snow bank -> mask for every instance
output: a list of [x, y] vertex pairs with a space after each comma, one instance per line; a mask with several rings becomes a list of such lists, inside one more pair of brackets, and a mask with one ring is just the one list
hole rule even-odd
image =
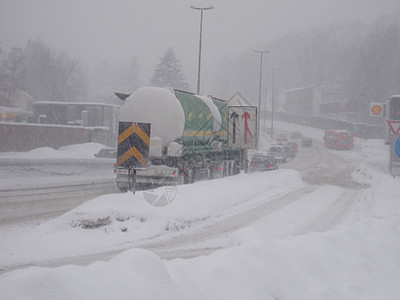
[[[234, 214], [244, 208], [267, 202], [269, 198], [297, 189], [303, 186], [299, 173], [292, 170], [279, 170], [275, 172], [268, 172], [261, 174], [243, 174], [230, 178], [226, 178], [204, 182], [200, 182], [192, 185], [183, 185], [175, 187], [161, 187], [154, 191], [155, 194], [168, 194], [167, 189], [176, 189], [174, 198], [168, 206], [161, 208], [152, 207], [145, 199], [147, 192], [139, 192], [134, 195], [127, 193], [123, 195], [103, 196], [88, 202], [60, 217], [57, 221], [66, 225], [65, 229], [69, 229], [71, 225], [83, 227], [83, 223], [94, 223], [100, 219], [101, 231], [120, 231], [121, 226], [125, 230], [124, 234], [133, 240], [147, 238], [153, 235], [161, 236], [165, 231], [169, 233], [191, 228], [201, 221], [203, 225], [205, 219], [212, 219], [223, 215]], [[105, 220], [105, 226], [101, 226], [101, 220]]]
[[399, 275], [400, 259], [398, 252], [400, 248], [400, 217], [387, 220], [371, 219], [360, 222], [351, 227], [340, 226], [333, 231], [322, 233], [316, 233], [279, 240], [265, 238], [255, 229], [243, 229], [233, 237], [235, 246], [193, 259], [177, 259], [165, 262], [149, 251], [138, 249], [127, 250], [107, 262], [97, 262], [85, 267], [73, 266], [65, 266], [51, 269], [35, 267], [5, 274], [0, 277], [1, 299], [182, 299], [396, 299], [400, 293]]
[[87, 143], [83, 144], [79, 144], [64, 146], [57, 150], [47, 147], [42, 147], [34, 149], [30, 151], [24, 152], [6, 152], [0, 153], [0, 158], [12, 158], [35, 159], [77, 159], [94, 158], [94, 155], [99, 152], [102, 148], [107, 147], [103, 145], [98, 143]]
[[[3, 236], [0, 230], [0, 238], [7, 239], [7, 243], [0, 245], [0, 266], [18, 263], [28, 263], [32, 258], [39, 259], [56, 259], [60, 257], [72, 256], [85, 254], [88, 250], [93, 253], [104, 251], [105, 248], [116, 247], [129, 241], [134, 242], [156, 238], [161, 241], [164, 236], [185, 232], [189, 234], [199, 226], [206, 226], [206, 220], [213, 224], [216, 218], [236, 214], [247, 207], [263, 205], [275, 196], [284, 194], [304, 186], [299, 173], [292, 170], [279, 170], [272, 172], [246, 174], [187, 185], [177, 186], [176, 195], [171, 204], [165, 207], [153, 207], [145, 200], [143, 192], [105, 195], [87, 202], [56, 219], [43, 224], [38, 227], [10, 236]], [[160, 194], [164, 192], [168, 187], [161, 187], [153, 192]], [[20, 245], [34, 245], [27, 248]]]

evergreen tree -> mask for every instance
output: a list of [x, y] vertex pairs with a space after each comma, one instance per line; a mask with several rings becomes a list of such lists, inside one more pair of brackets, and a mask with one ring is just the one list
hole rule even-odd
[[188, 85], [184, 75], [182, 66], [179, 60], [175, 56], [173, 49], [169, 48], [164, 55], [155, 69], [154, 74], [150, 81], [151, 85], [161, 87], [170, 87], [182, 90], [188, 90]]

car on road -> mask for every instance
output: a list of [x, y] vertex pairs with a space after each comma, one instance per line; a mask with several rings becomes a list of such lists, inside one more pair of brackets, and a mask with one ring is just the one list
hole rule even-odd
[[288, 142], [288, 135], [285, 133], [280, 133], [278, 137], [278, 139], [280, 139], [284, 142]]
[[306, 137], [302, 138], [302, 139], [301, 143], [303, 147], [311, 147], [313, 144], [313, 140], [311, 138]]
[[297, 131], [291, 133], [291, 138], [296, 139], [301, 139], [302, 137], [302, 136], [301, 132]]
[[251, 160], [249, 166], [249, 172], [258, 172], [274, 170], [278, 169], [278, 166], [276, 160], [270, 155], [255, 155]]
[[117, 158], [117, 150], [114, 148], [103, 148], [94, 156], [97, 158]]
[[283, 145], [271, 145], [268, 153], [278, 162], [285, 163], [287, 162], [287, 158]]
[[293, 147], [295, 153], [296, 152], [297, 154], [298, 150], [298, 144], [295, 142], [288, 142], [287, 144]]
[[283, 145], [284, 151], [285, 151], [286, 157], [290, 158], [294, 158], [296, 154], [295, 150], [293, 146], [288, 144], [284, 144], [286, 145]]

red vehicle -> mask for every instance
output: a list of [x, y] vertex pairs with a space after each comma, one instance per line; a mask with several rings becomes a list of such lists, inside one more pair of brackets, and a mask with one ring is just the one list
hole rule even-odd
[[352, 149], [354, 146], [354, 135], [352, 132], [344, 130], [326, 130], [323, 138], [325, 146], [332, 149]]

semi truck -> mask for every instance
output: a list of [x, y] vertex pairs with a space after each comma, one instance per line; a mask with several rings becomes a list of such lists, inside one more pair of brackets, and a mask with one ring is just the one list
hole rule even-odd
[[[175, 185], [192, 183], [197, 180], [205, 180], [238, 174], [247, 167], [247, 149], [234, 149], [228, 147], [228, 103], [224, 100], [209, 96], [202, 96], [176, 89], [152, 87], [139, 87], [128, 96], [123, 96], [125, 103], [121, 108], [119, 114], [120, 133], [118, 143], [118, 155], [115, 169], [117, 186], [122, 192], [127, 190], [132, 186], [130, 172], [134, 172], [136, 187], [142, 188], [166, 185]], [[134, 154], [136, 147], [133, 142], [129, 145], [122, 146], [126, 141], [122, 124], [126, 126], [133, 124], [149, 124], [150, 128], [148, 156], [145, 167], [138, 167], [124, 164], [121, 158], [129, 152]]]

